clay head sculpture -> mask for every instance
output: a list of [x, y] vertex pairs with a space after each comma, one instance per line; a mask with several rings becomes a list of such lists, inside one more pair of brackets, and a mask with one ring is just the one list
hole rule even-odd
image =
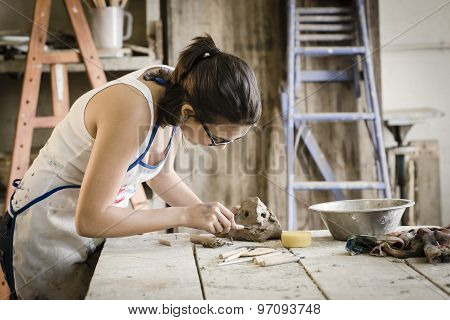
[[262, 242], [271, 239], [280, 239], [281, 235], [281, 226], [276, 217], [258, 197], [251, 197], [241, 203], [241, 207], [235, 215], [235, 219], [236, 223], [246, 226], [248, 228], [241, 230], [232, 230], [227, 234], [237, 241], [238, 240]]

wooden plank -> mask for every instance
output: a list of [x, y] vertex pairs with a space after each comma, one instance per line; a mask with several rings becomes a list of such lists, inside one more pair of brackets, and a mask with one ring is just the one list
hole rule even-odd
[[44, 52], [42, 58], [42, 63], [46, 64], [65, 63], [78, 63], [82, 61], [82, 59], [80, 53], [76, 50], [56, 50], [52, 51]]
[[[449, 299], [448, 295], [437, 286], [407, 265], [404, 260], [387, 257], [378, 257], [367, 255], [361, 255], [351, 256], [345, 249], [345, 242], [333, 240], [326, 232], [322, 232], [319, 238], [313, 234], [313, 241], [311, 246], [307, 248], [290, 249], [294, 253], [305, 257], [300, 262], [325, 295], [330, 299]], [[448, 270], [449, 265], [441, 265], [441, 270]]]
[[415, 222], [418, 225], [442, 225], [441, 194], [439, 148], [438, 141], [430, 140], [424, 141], [414, 141], [410, 142], [410, 146], [415, 147], [416, 151], [412, 158], [415, 164], [416, 173], [415, 182], [416, 191], [415, 198], [416, 202], [414, 214]]
[[243, 299], [324, 299], [324, 297], [302, 267], [297, 263], [292, 263], [264, 268], [256, 265], [251, 262], [222, 266], [218, 266], [219, 258], [220, 253], [232, 250], [241, 246], [248, 245], [252, 245], [256, 246], [261, 245], [277, 248], [281, 248], [281, 241], [268, 241], [263, 244], [239, 241], [235, 241], [234, 245], [214, 249], [208, 248], [204, 248], [199, 245], [195, 246], [197, 261], [205, 297], [207, 299], [228, 299], [232, 300]]
[[160, 0], [146, 0], [146, 35], [148, 42], [149, 48], [151, 48], [152, 54], [155, 58], [163, 60], [163, 24], [161, 20], [161, 16], [160, 11], [161, 11], [160, 4]]
[[434, 265], [426, 262], [425, 258], [409, 258], [405, 261], [409, 266], [421, 274], [430, 281], [437, 286], [448, 295], [450, 296], [450, 263]]
[[[140, 69], [146, 66], [156, 64], [162, 64], [162, 60], [158, 59], [155, 60], [148, 56], [131, 56], [133, 57], [110, 58], [101, 58], [101, 62], [103, 66], [105, 71], [124, 71], [135, 70]], [[23, 72], [25, 63], [23, 59], [0, 61], [0, 73], [19, 73]], [[66, 66], [68, 67], [68, 72], [86, 72], [85, 64], [79, 63], [70, 63]], [[50, 65], [44, 64], [41, 71], [45, 73], [46, 72], [50, 72]], [[67, 59], [71, 59], [69, 56]]]
[[34, 128], [52, 128], [56, 126], [64, 117], [64, 115], [60, 115], [62, 116], [42, 116], [33, 118], [30, 122], [30, 125]]
[[[286, 195], [284, 191], [285, 182], [284, 165], [279, 155], [284, 153], [284, 136], [282, 132], [280, 110], [279, 85], [284, 77], [284, 65], [279, 63], [286, 57], [284, 48], [286, 5], [285, 1], [261, 0], [238, 0], [234, 1], [222, 0], [213, 1], [197, 0], [186, 0], [182, 1], [168, 0], [167, 5], [167, 56], [169, 65], [175, 65], [180, 51], [191, 42], [192, 38], [206, 32], [210, 33], [217, 45], [222, 51], [238, 56], [244, 60], [254, 69], [260, 88], [263, 110], [257, 130], [248, 134], [243, 143], [233, 143], [225, 150], [218, 150], [197, 148], [187, 145], [179, 150], [176, 162], [177, 169], [183, 172], [182, 176], [188, 178], [184, 181], [205, 201], [219, 201], [230, 207], [239, 203], [247, 197], [257, 195], [271, 208], [276, 209], [280, 222], [284, 224]], [[206, 167], [217, 168], [217, 170], [200, 170], [194, 174], [185, 168]], [[240, 177], [239, 186], [236, 188], [236, 176]]]
[[[186, 239], [171, 247], [159, 244], [157, 240], [160, 235], [154, 234], [146, 234], [132, 237], [108, 239], [105, 244], [94, 273], [86, 299], [189, 299], [203, 299], [202, 292], [194, 257], [192, 245], [186, 234]], [[165, 235], [170, 240], [175, 235]]]
[[52, 103], [53, 115], [60, 117], [64, 117], [69, 111], [69, 84], [68, 79], [67, 66], [63, 64], [51, 64], [51, 81]]

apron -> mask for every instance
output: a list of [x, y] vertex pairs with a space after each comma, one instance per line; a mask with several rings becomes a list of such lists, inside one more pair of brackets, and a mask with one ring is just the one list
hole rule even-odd
[[[16, 189], [11, 197], [9, 208], [0, 227], [0, 260], [11, 292], [11, 298], [34, 299], [83, 299], [87, 291], [94, 267], [89, 264], [88, 257], [105, 242], [103, 238], [89, 238], [78, 236], [75, 226], [75, 211], [81, 185], [68, 183], [54, 168], [62, 164], [52, 163], [45, 151], [48, 146], [46, 144], [22, 179], [13, 180], [13, 185]], [[177, 127], [173, 127], [171, 136], [163, 158], [156, 166], [142, 162], [151, 146], [159, 127], [156, 123], [151, 132], [149, 132], [143, 144], [144, 150], [129, 166], [113, 205], [124, 208], [128, 206], [129, 200], [136, 190], [136, 185], [151, 179], [159, 173], [168, 156]], [[131, 81], [130, 83], [151, 99], [150, 90], [144, 84]], [[142, 69], [128, 75], [138, 75]], [[160, 84], [164, 79], [158, 78]]]

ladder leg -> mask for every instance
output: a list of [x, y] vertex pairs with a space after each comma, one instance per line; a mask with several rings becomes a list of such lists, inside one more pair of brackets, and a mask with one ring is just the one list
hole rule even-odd
[[[296, 230], [297, 211], [295, 199], [293, 196], [296, 193], [293, 187], [294, 183], [294, 164], [295, 158], [293, 137], [294, 133], [293, 124], [291, 126], [289, 116], [285, 116], [284, 124], [286, 129], [285, 130], [285, 148], [286, 152], [287, 174], [287, 191], [286, 195], [287, 215], [287, 230]], [[282, 102], [284, 106], [288, 106], [287, 101], [287, 93], [282, 93]]]
[[8, 182], [4, 212], [8, 209], [10, 198], [13, 192], [12, 181], [18, 178], [22, 178], [25, 172], [28, 168], [32, 144], [33, 128], [31, 120], [35, 117], [37, 105], [41, 78], [42, 56], [47, 36], [47, 32], [51, 5], [51, 1], [47, 0], [36, 0], [34, 9], [33, 22], [29, 43], [24, 76], [23, 80], [21, 97], [17, 119], [15, 136], [14, 140], [10, 173]]
[[[387, 166], [387, 162], [384, 144], [380, 113], [377, 93], [375, 83], [375, 79], [371, 55], [371, 51], [367, 50], [364, 56], [364, 63], [367, 70], [368, 78], [364, 80], [369, 82], [369, 93], [371, 97], [373, 110], [375, 114], [375, 127], [376, 139], [378, 147], [378, 156], [380, 160], [381, 171], [384, 184], [385, 184], [385, 192], [384, 196], [387, 198], [391, 198], [391, 192], [390, 183]], [[358, 0], [358, 11], [360, 30], [363, 44], [367, 49], [371, 48], [368, 34], [364, 0]]]
[[[380, 154], [379, 150], [380, 146], [378, 144], [375, 125], [373, 121], [365, 121], [370, 137], [373, 147], [375, 156], [376, 174], [378, 180], [382, 182], [383, 178], [379, 154]], [[371, 90], [369, 82], [370, 81], [364, 80], [365, 96], [367, 108], [368, 112], [374, 113], [373, 102], [371, 98], [370, 91]], [[364, 79], [368, 79], [369, 77], [367, 68], [365, 63], [362, 63], [363, 69]], [[383, 190], [379, 190], [380, 196], [383, 196], [384, 192]]]
[[67, 66], [64, 64], [52, 64], [50, 68], [51, 83], [52, 101], [53, 114], [56, 116], [63, 117], [69, 112], [69, 88]]
[[95, 46], [80, 0], [65, 0], [66, 9], [72, 24], [84, 64], [91, 84], [94, 88], [107, 82], [107, 80]]
[[287, 72], [288, 76], [287, 87], [287, 96], [285, 100], [286, 106], [286, 133], [287, 131], [286, 140], [287, 175], [287, 193], [286, 197], [287, 201], [287, 230], [297, 230], [297, 212], [296, 201], [294, 197], [294, 163], [295, 159], [294, 148], [294, 111], [293, 107], [295, 100], [295, 83], [294, 74], [296, 66], [295, 61], [294, 46], [295, 48], [295, 0], [288, 0], [288, 29], [287, 56]]

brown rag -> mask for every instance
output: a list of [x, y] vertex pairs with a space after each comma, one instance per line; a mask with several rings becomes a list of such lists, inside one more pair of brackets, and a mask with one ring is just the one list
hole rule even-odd
[[374, 247], [370, 252], [371, 255], [380, 256], [384, 256], [388, 255], [400, 258], [421, 257], [425, 256], [429, 263], [436, 264], [440, 262], [450, 262], [450, 225], [443, 227], [435, 227], [427, 228], [425, 227], [403, 231], [393, 232], [377, 238], [381, 243]]

